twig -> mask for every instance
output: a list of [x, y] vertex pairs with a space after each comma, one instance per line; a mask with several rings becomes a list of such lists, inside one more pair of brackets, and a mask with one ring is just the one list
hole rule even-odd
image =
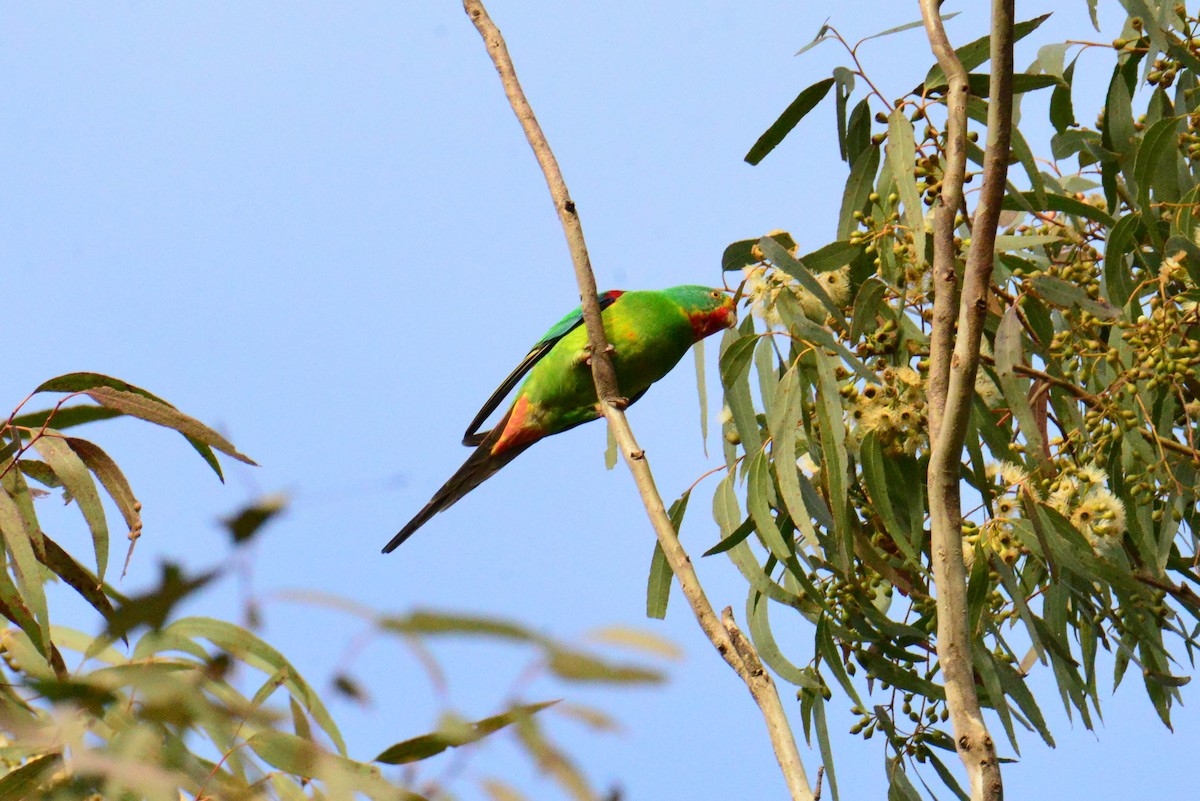
[[972, 801], [1000, 801], [1004, 792], [994, 744], [984, 721], [975, 687], [966, 594], [966, 575], [962, 553], [960, 464], [978, 364], [982, 329], [986, 316], [1000, 206], [1005, 191], [1011, 132], [1012, 88], [1013, 0], [993, 0], [990, 49], [991, 71], [987, 128], [988, 138], [981, 189], [959, 297], [955, 273], [954, 218], [962, 198], [963, 173], [965, 169], [967, 80], [965, 70], [946, 37], [936, 0], [921, 0], [922, 16], [931, 46], [948, 81], [947, 164], [934, 230], [934, 316], [931, 340], [929, 407], [931, 448], [927, 479], [929, 493], [932, 565], [937, 589], [937, 651], [958, 752], [970, 779]]
[[[1012, 366], [1015, 373], [1037, 379], [1060, 388], [1072, 395], [1090, 408], [1104, 413], [1108, 407], [1101, 396], [1091, 394], [1085, 389], [1073, 383], [1025, 365], [1017, 364]], [[1200, 450], [1161, 435], [1149, 427], [1131, 429], [1152, 444], [1158, 445], [1162, 449], [1187, 457], [1200, 464]], [[981, 354], [979, 360], [991, 364], [995, 363], [994, 357]], [[1190, 428], [1187, 435], [1191, 436]]]
[[500, 77], [505, 92], [542, 169], [567, 240], [581, 297], [581, 306], [592, 356], [591, 365], [600, 407], [625, 458], [667, 560], [699, 624], [720, 654], [743, 680], [763, 714], [774, 750], [793, 800], [810, 801], [813, 796], [789, 724], [773, 680], [762, 667], [753, 647], [729, 619], [725, 626], [716, 615], [666, 513], [643, 450], [638, 445], [622, 411], [626, 401], [621, 398], [607, 348], [594, 279], [577, 210], [570, 196], [552, 151], [521, 88], [503, 38], [480, 0], [463, 0], [464, 9], [480, 33]]

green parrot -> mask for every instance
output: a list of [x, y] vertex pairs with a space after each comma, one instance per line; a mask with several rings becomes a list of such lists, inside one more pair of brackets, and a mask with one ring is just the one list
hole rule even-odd
[[[578, 307], [552, 327], [490, 397], [465, 432], [463, 444], [477, 448], [420, 512], [387, 543], [382, 552], [390, 553], [437, 513], [447, 509], [537, 441], [601, 417], [590, 365], [586, 328], [582, 324], [582, 311]], [[733, 300], [724, 291], [700, 286], [686, 285], [659, 291], [608, 291], [598, 296], [605, 330], [620, 391], [631, 405], [645, 393], [650, 385], [667, 374], [696, 342], [737, 322]], [[488, 432], [477, 430], [527, 372], [527, 376], [505, 416]]]

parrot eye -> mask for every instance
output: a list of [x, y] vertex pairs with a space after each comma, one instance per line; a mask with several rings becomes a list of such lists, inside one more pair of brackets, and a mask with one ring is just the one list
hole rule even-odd
[[721, 295], [720, 291], [716, 290], [712, 290], [714, 291], [710, 292], [710, 296], [714, 299], [718, 299], [722, 296]]

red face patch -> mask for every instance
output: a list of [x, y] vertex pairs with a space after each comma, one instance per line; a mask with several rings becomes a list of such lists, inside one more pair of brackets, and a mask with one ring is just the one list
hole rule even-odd
[[732, 298], [726, 297], [722, 300], [721, 305], [714, 310], [696, 313], [688, 316], [697, 341], [723, 329], [733, 327], [737, 320], [736, 310]]

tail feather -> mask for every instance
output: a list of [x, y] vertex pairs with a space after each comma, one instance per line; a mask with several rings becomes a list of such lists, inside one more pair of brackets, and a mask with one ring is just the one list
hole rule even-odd
[[452, 477], [442, 486], [428, 503], [382, 549], [383, 554], [390, 553], [411, 536], [435, 515], [448, 508], [501, 469], [532, 444], [532, 442], [512, 446], [497, 454], [490, 452], [504, 425], [498, 425], [486, 438]]

